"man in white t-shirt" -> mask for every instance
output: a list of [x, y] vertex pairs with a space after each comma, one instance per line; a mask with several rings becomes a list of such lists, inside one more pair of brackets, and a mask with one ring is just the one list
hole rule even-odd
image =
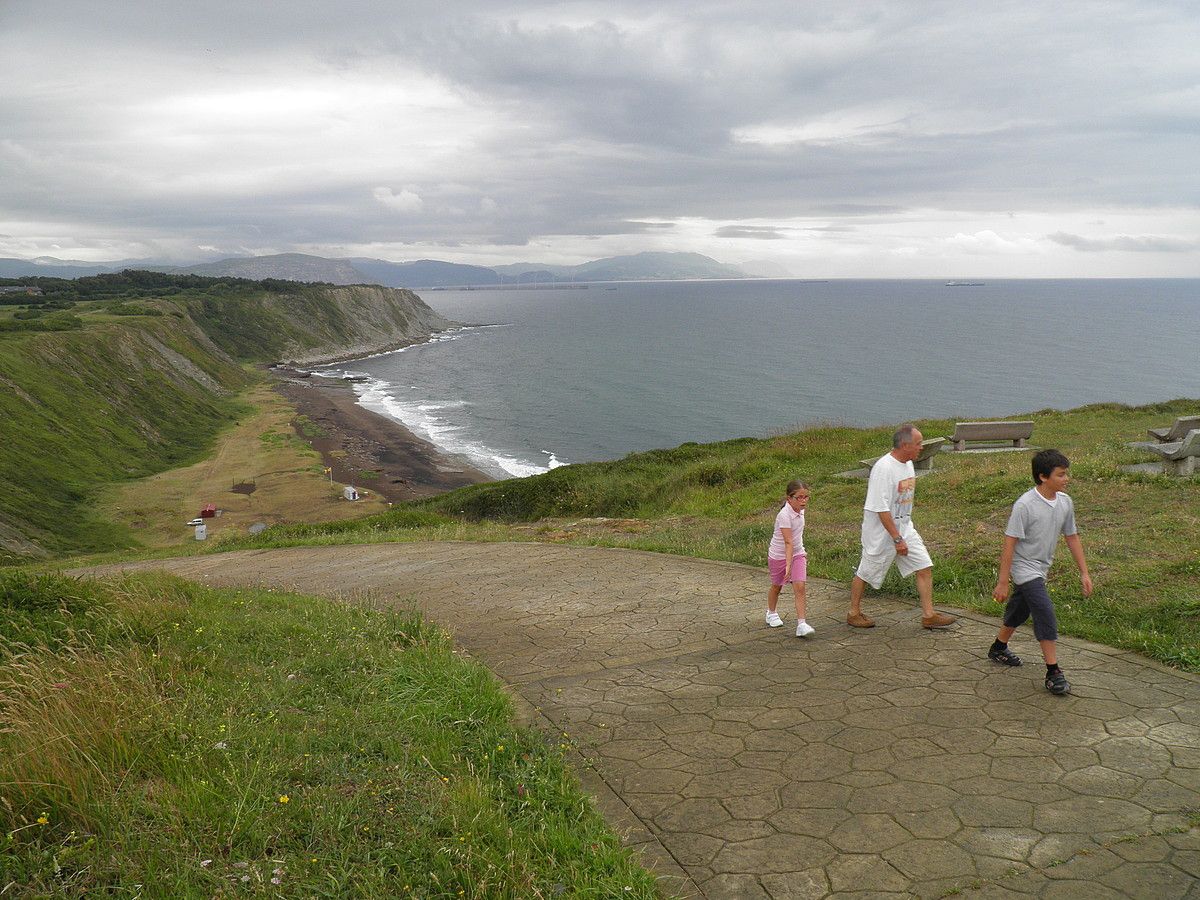
[[932, 562], [925, 546], [911, 519], [916, 483], [913, 461], [921, 452], [922, 434], [913, 424], [899, 426], [893, 436], [893, 450], [881, 457], [871, 468], [861, 531], [862, 555], [858, 569], [852, 581], [848, 625], [861, 628], [874, 627], [875, 621], [861, 612], [861, 603], [867, 583], [878, 590], [893, 562], [903, 577], [914, 574], [922, 608], [922, 626], [928, 629], [945, 627], [954, 623], [957, 618], [934, 611], [932, 599]]

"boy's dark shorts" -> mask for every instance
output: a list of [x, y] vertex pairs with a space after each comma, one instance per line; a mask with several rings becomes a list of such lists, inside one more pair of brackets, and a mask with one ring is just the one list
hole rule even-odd
[[1045, 579], [1036, 578], [1022, 584], [1014, 586], [1007, 602], [1003, 621], [1005, 626], [1014, 628], [1019, 626], [1032, 616], [1035, 639], [1041, 641], [1058, 639], [1057, 620], [1053, 604], [1047, 589]]

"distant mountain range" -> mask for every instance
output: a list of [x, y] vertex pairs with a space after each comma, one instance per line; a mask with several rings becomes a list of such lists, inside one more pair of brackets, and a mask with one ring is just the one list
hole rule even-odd
[[146, 260], [122, 260], [101, 265], [73, 260], [61, 260], [51, 257], [39, 257], [31, 260], [15, 258], [0, 258], [0, 278], [19, 278], [31, 276], [40, 276], [64, 278], [70, 279], [119, 271], [128, 268], [148, 268]]
[[150, 260], [125, 260], [104, 265], [42, 257], [34, 260], [0, 259], [0, 277], [19, 278], [31, 275], [70, 278], [118, 271], [129, 268], [185, 274], [348, 284], [377, 284], [389, 287], [427, 288], [440, 287], [470, 287], [633, 280], [660, 280], [745, 278], [760, 275], [758, 267], [743, 268], [722, 263], [698, 253], [646, 252], [630, 255], [605, 258], [574, 266], [522, 263], [491, 267], [474, 266], [437, 260], [420, 260], [400, 263], [370, 258], [331, 259], [296, 253], [234, 258], [188, 266], [171, 266]]

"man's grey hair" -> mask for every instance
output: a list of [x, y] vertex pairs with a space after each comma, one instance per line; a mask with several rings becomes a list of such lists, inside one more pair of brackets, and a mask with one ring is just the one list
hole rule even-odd
[[893, 435], [893, 449], [897, 449], [904, 444], [911, 443], [913, 439], [913, 433], [918, 430], [915, 425], [911, 423], [905, 423], [898, 427]]

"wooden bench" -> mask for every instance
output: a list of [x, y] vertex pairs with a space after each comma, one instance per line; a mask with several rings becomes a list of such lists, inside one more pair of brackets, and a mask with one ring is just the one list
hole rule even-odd
[[1012, 447], [1021, 448], [1026, 447], [1026, 440], [1032, 437], [1033, 421], [997, 421], [993, 422], [957, 422], [954, 433], [949, 439], [953, 444], [953, 450], [960, 451], [967, 449], [967, 442], [1010, 442]]
[[1164, 473], [1189, 476], [1196, 472], [1196, 460], [1200, 453], [1200, 428], [1195, 428], [1187, 433], [1183, 439], [1175, 442], [1152, 445], [1146, 445], [1146, 449], [1162, 457]]
[[1200, 415], [1177, 418], [1172, 426], [1164, 428], [1152, 428], [1147, 431], [1152, 440], [1162, 443], [1181, 441], [1191, 430], [1200, 428]]
[[[915, 471], [932, 471], [934, 458], [946, 442], [946, 438], [942, 437], [923, 439], [921, 453], [913, 462]], [[870, 460], [860, 460], [861, 464], [869, 469], [879, 460], [877, 458]]]

